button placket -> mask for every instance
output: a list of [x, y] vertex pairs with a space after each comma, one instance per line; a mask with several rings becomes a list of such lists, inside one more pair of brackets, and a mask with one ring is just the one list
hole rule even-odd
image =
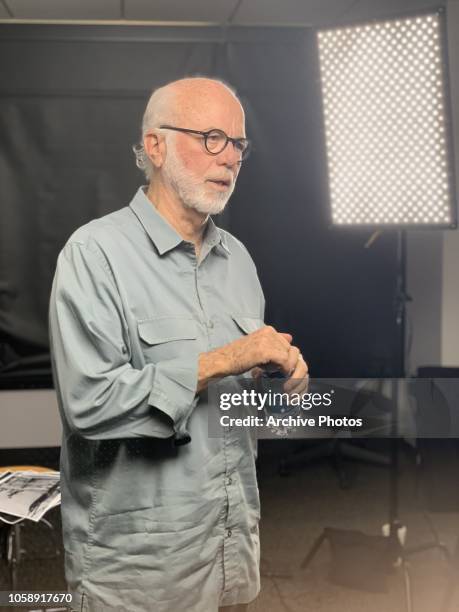
[[201, 320], [206, 332], [209, 349], [215, 348], [212, 338], [213, 338], [212, 331], [215, 327], [215, 323], [209, 316], [209, 311], [206, 305], [205, 282], [203, 284], [203, 276], [205, 276], [204, 267], [204, 262], [199, 262], [201, 263], [195, 266], [195, 282], [196, 292], [201, 313]]
[[238, 576], [238, 560], [239, 556], [238, 549], [238, 539], [234, 530], [238, 526], [237, 508], [238, 504], [236, 487], [228, 486], [233, 483], [234, 457], [234, 453], [232, 440], [229, 431], [225, 431], [223, 439], [225, 458], [224, 488], [225, 492], [227, 507], [227, 511], [225, 519], [225, 532], [223, 551], [225, 574], [225, 591], [228, 592], [235, 588], [235, 584]]
[[[201, 314], [201, 320], [206, 322], [207, 316], [206, 311], [204, 307], [204, 302], [200, 286], [201, 267], [195, 263], [194, 269], [195, 283], [195, 289], [198, 303]], [[211, 342], [210, 337], [208, 331], [208, 324], [206, 323], [205, 324], [207, 340], [207, 344], [209, 349], [211, 348]]]

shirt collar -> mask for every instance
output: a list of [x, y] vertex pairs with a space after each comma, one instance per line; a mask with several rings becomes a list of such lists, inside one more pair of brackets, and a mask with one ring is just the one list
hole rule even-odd
[[207, 227], [204, 236], [203, 247], [206, 247], [209, 251], [213, 248], [217, 246], [221, 247], [221, 252], [225, 255], [230, 255], [230, 250], [227, 243], [227, 238], [224, 232], [217, 227], [211, 217], [208, 218]]
[[[160, 255], [162, 255], [172, 250], [184, 241], [183, 239], [169, 223], [158, 212], [156, 208], [146, 195], [146, 187], [140, 187], [129, 205], [137, 217], [152, 241], [155, 245]], [[222, 253], [229, 256], [230, 252], [225, 234], [218, 228], [209, 216], [204, 237], [203, 247], [206, 246], [209, 251], [219, 244], [222, 248]]]

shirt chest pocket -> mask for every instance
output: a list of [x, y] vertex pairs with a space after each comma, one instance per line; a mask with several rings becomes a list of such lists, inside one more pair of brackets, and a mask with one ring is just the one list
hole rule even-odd
[[246, 335], [251, 333], [265, 326], [263, 320], [258, 317], [251, 316], [247, 315], [233, 314], [231, 317], [236, 326], [237, 331], [239, 336], [242, 334]]
[[191, 355], [198, 352], [197, 342], [198, 332], [197, 322], [191, 318], [176, 316], [163, 316], [137, 321], [138, 331], [142, 352], [145, 358], [146, 363], [154, 363], [163, 360], [172, 359], [181, 356]]

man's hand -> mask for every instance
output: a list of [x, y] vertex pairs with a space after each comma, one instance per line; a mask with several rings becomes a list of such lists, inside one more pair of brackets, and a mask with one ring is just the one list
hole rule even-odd
[[234, 375], [241, 374], [250, 370], [257, 366], [273, 366], [289, 375], [295, 368], [299, 352], [297, 348], [291, 345], [292, 335], [280, 333], [270, 326], [266, 326], [256, 331], [242, 337], [217, 350], [223, 358], [226, 365], [223, 375]]
[[[298, 349], [298, 356], [295, 368], [294, 369], [283, 386], [285, 392], [292, 394], [302, 394], [307, 392], [309, 383], [309, 375], [308, 366]], [[257, 367], [252, 370], [252, 375], [255, 379], [264, 374], [265, 368]], [[296, 349], [296, 347], [291, 347], [292, 349]]]
[[258, 367], [273, 366], [283, 372], [289, 379], [285, 387], [286, 392], [296, 392], [301, 393], [307, 386], [307, 366], [302, 357], [298, 348], [292, 345], [292, 335], [284, 333], [280, 333], [270, 326], [266, 326], [256, 331], [242, 337], [220, 348], [210, 352], [201, 354], [199, 360], [199, 369], [198, 392], [206, 387], [210, 379], [233, 375], [238, 375]]
[[304, 360], [300, 352], [298, 358], [295, 369], [291, 374], [288, 380], [284, 383], [284, 391], [290, 394], [294, 393], [300, 395], [307, 392], [309, 381], [308, 365]]

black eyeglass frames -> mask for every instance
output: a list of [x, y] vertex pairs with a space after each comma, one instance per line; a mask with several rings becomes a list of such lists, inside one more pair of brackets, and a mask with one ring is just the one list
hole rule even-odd
[[222, 152], [227, 146], [228, 142], [232, 143], [235, 149], [240, 155], [240, 161], [246, 159], [250, 151], [250, 141], [245, 138], [230, 138], [223, 130], [215, 129], [207, 131], [202, 131], [166, 125], [161, 125], [159, 129], [167, 129], [187, 133], [199, 135], [203, 137], [206, 150], [212, 155], [216, 155]]

